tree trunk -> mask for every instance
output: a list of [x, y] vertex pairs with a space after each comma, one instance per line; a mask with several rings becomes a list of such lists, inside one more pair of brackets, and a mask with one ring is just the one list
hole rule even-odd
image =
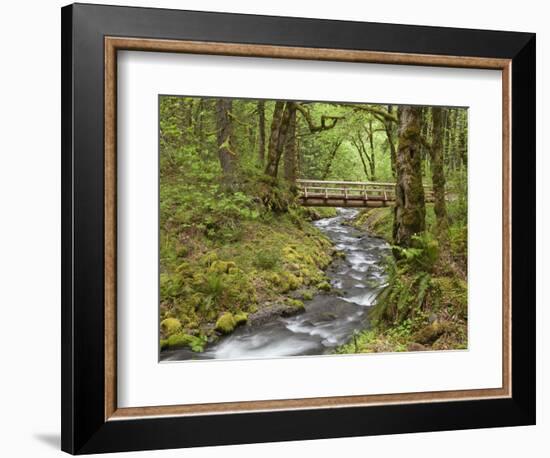
[[[390, 162], [392, 174], [395, 178], [396, 172], [396, 149], [394, 139], [394, 132], [395, 134], [394, 126], [394, 122], [389, 119], [384, 118], [384, 126], [386, 133], [389, 147], [390, 151]], [[388, 112], [393, 115], [393, 106], [388, 104]]]
[[230, 115], [232, 107], [232, 100], [228, 99], [217, 99], [216, 104], [216, 117], [217, 137], [218, 155], [223, 174], [223, 180], [225, 185], [232, 185], [233, 178], [236, 155], [234, 150], [233, 131]]
[[260, 164], [263, 164], [265, 160], [265, 101], [258, 101], [257, 107], [259, 116], [258, 120], [259, 140], [259, 158]]
[[374, 147], [374, 141], [373, 137], [374, 133], [372, 125], [372, 119], [370, 119], [369, 122], [369, 138], [370, 152], [371, 152], [370, 156], [371, 157], [367, 156], [369, 159], [369, 163], [371, 174], [371, 179], [372, 181], [376, 181], [376, 167]]
[[203, 158], [206, 156], [205, 146], [204, 125], [204, 99], [200, 97], [195, 117], [195, 122], [194, 120], [195, 125], [194, 130], [195, 128], [195, 136], [197, 137], [198, 141], [199, 152], [199, 156]]
[[288, 107], [291, 102], [287, 103], [278, 100], [275, 105], [271, 129], [270, 139], [268, 147], [268, 153], [267, 162], [265, 170], [265, 174], [270, 176], [273, 178], [277, 178], [280, 159], [284, 149], [290, 116], [290, 111]]
[[439, 107], [432, 108], [433, 135], [433, 139], [431, 151], [431, 162], [432, 178], [434, 198], [434, 210], [436, 218], [436, 232], [438, 240], [443, 247], [447, 245], [448, 237], [448, 222], [445, 195], [445, 179], [443, 163], [443, 109]]
[[370, 166], [370, 159], [364, 142], [360, 132], [356, 136], [352, 136], [351, 139], [352, 144], [354, 145], [357, 151], [361, 161], [367, 182], [371, 180], [371, 177], [369, 173], [369, 168], [367, 165], [367, 160]]
[[457, 114], [457, 116], [460, 116], [460, 123], [458, 126], [459, 131], [458, 138], [458, 144], [461, 160], [461, 165], [466, 168], [468, 164], [467, 149], [467, 112], [464, 110], [460, 110]]
[[289, 117], [288, 130], [286, 134], [286, 142], [284, 152], [284, 164], [285, 178], [291, 183], [295, 183], [297, 176], [297, 161], [296, 138], [296, 109], [289, 102]]
[[322, 180], [326, 180], [328, 178], [332, 164], [336, 156], [337, 152], [339, 148], [342, 143], [343, 139], [339, 138], [334, 144], [329, 156], [329, 160], [328, 160], [323, 174], [321, 178]]
[[404, 106], [399, 108], [399, 127], [398, 132], [399, 144], [396, 157], [396, 199], [394, 213], [393, 237], [396, 244], [404, 247], [411, 246], [412, 235], [425, 231], [425, 204], [421, 170], [421, 138], [420, 133], [421, 109], [413, 106]]

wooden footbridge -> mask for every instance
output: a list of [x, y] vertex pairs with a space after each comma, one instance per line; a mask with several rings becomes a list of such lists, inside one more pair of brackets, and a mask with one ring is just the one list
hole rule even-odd
[[[299, 192], [298, 197], [301, 205], [306, 206], [337, 207], [381, 207], [395, 205], [395, 183], [381, 182], [359, 182], [337, 181], [305, 180], [300, 178], [297, 182]], [[428, 202], [433, 201], [433, 192], [431, 186], [424, 185], [425, 198]]]

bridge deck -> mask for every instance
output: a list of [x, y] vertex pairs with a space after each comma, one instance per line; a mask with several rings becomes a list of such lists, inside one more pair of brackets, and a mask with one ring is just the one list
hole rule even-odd
[[[306, 180], [297, 180], [299, 192], [298, 198], [302, 206], [348, 207], [379, 207], [395, 205], [395, 183], [379, 182], [358, 182], [336, 181]], [[433, 201], [433, 192], [431, 186], [424, 185], [425, 195], [427, 201]]]

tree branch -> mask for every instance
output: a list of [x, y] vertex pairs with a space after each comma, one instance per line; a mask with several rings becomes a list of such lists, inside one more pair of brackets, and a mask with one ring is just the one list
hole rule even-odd
[[341, 103], [338, 105], [345, 107], [351, 108], [357, 111], [365, 111], [381, 117], [389, 121], [397, 123], [398, 121], [397, 116], [383, 109], [367, 105], [350, 104], [346, 103]]
[[301, 104], [295, 103], [295, 108], [302, 114], [308, 125], [308, 127], [311, 133], [314, 133], [334, 128], [339, 120], [344, 119], [344, 117], [338, 116], [321, 115], [321, 124], [317, 126], [314, 122], [308, 109], [307, 109]]

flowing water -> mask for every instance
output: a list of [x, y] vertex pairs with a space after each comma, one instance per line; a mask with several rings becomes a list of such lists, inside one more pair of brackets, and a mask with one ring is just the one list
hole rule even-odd
[[334, 290], [329, 294], [318, 293], [311, 301], [305, 301], [305, 312], [289, 318], [277, 317], [260, 325], [242, 326], [231, 334], [206, 347], [203, 353], [195, 353], [185, 349], [177, 350], [161, 353], [161, 360], [168, 361], [194, 359], [227, 359], [268, 358], [305, 355], [316, 355], [330, 353], [335, 347], [348, 342], [355, 332], [368, 327], [368, 311], [385, 280], [383, 259], [390, 254], [388, 244], [381, 239], [370, 236], [344, 223], [357, 215], [357, 210], [349, 209], [338, 209], [338, 216], [315, 221], [314, 225], [333, 241], [337, 249], [343, 251], [346, 255], [345, 259], [336, 259], [326, 271]]

